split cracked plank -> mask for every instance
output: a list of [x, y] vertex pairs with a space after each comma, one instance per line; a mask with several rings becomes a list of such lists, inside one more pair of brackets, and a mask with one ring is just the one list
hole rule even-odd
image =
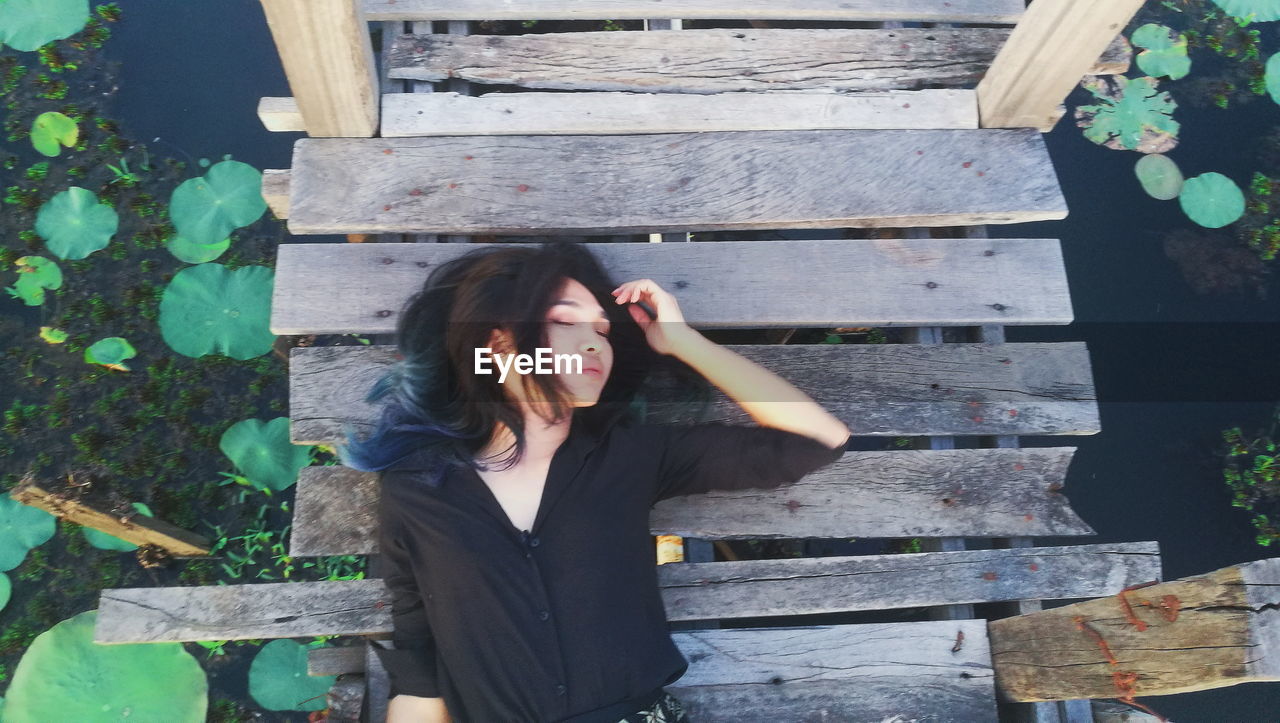
[[1034, 128], [1007, 129], [749, 131], [606, 136], [597, 135], [463, 136], [412, 138], [313, 138], [296, 141], [290, 177], [289, 230], [295, 234], [401, 233], [512, 234], [644, 233], [749, 229], [946, 226], [1057, 220], [1067, 217], [1067, 206], [1042, 134]]

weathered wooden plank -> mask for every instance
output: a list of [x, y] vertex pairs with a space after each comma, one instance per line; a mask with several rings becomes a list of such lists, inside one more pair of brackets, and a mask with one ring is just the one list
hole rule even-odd
[[1067, 207], [1042, 135], [1033, 129], [978, 129], [974, 130], [839, 130], [719, 132], [600, 136], [596, 135], [443, 137], [381, 139], [300, 139], [293, 148], [289, 229], [294, 234], [367, 233], [558, 234], [815, 228], [941, 226], [1065, 219]]
[[914, 0], [887, 3], [882, 0], [790, 0], [784, 4], [773, 0], [592, 0], [523, 0], [516, 2], [509, 0], [364, 0], [363, 7], [368, 20], [564, 20], [645, 19], [659, 17], [690, 19], [725, 19], [865, 21], [896, 20], [977, 24], [1015, 24], [1024, 11], [1023, 0]]
[[331, 687], [326, 697], [327, 708], [326, 723], [360, 723], [360, 713], [365, 697], [365, 690], [366, 684], [365, 675], [341, 675]]
[[[979, 82], [1012, 32], [1007, 28], [961, 28], [829, 29], [704, 29], [675, 31], [542, 33], [510, 36], [476, 35], [465, 37], [437, 34], [397, 36], [388, 55], [390, 77], [432, 81], [458, 77], [472, 82], [557, 90], [686, 93], [799, 90], [827, 93], [935, 87], [971, 88]], [[1082, 70], [1091, 73], [1106, 46], [1104, 42]]]
[[308, 675], [315, 676], [323, 676], [365, 672], [365, 656], [366, 648], [364, 644], [335, 647], [314, 648], [308, 651], [307, 659]]
[[48, 490], [42, 487], [31, 474], [8, 492], [11, 498], [20, 503], [41, 509], [62, 519], [111, 535], [138, 546], [156, 546], [172, 557], [208, 557], [211, 542], [204, 536], [185, 530], [163, 520], [144, 515], [130, 508], [124, 514], [107, 509], [105, 505], [94, 505], [73, 498], [63, 490]]
[[995, 698], [983, 620], [703, 630], [672, 633], [672, 639], [691, 664], [685, 674], [667, 689], [683, 703], [692, 721], [772, 723], [779, 721], [883, 721], [887, 720], [996, 721]]
[[304, 120], [303, 126], [312, 137], [348, 136], [369, 137], [376, 134], [378, 127], [378, 83], [368, 29], [364, 19], [360, 0], [262, 0], [263, 9], [294, 97]]
[[1157, 542], [1140, 542], [1012, 549], [966, 550], [943, 552], [678, 564], [658, 566], [659, 581], [670, 620], [773, 616], [995, 602], [1025, 598], [1044, 599], [1068, 599], [1112, 594], [1125, 587], [1160, 575], [1160, 557]]
[[[657, 503], [650, 515], [651, 534], [713, 539], [839, 537], [990, 537], [1017, 532], [1021, 536], [1096, 534], [1071, 510], [1069, 501], [1061, 492], [1074, 448], [1036, 448], [1016, 450], [970, 449], [935, 451], [847, 452], [838, 462], [782, 489], [717, 492]], [[377, 521], [374, 510], [380, 494], [377, 475], [342, 467], [304, 467], [300, 473], [296, 506], [301, 517], [294, 523], [290, 554], [296, 557], [377, 553]], [[350, 501], [344, 510], [338, 504], [343, 498]]]
[[[686, 321], [698, 328], [749, 328], [817, 326], [899, 326], [924, 323], [952, 326], [989, 323], [1022, 324], [1067, 324], [1074, 318], [1058, 240], [1047, 239], [867, 239], [861, 240], [753, 241], [688, 244], [585, 244], [616, 279], [650, 278], [678, 296]], [[417, 291], [432, 268], [475, 248], [451, 244], [293, 244], [279, 246], [270, 331], [283, 335], [346, 333], [394, 333], [403, 304]]]
[[604, 92], [600, 93], [494, 93], [474, 97], [448, 93], [424, 94], [391, 93], [383, 96], [382, 138], [445, 135], [622, 134], [721, 131], [835, 129], [956, 129], [977, 127], [976, 102], [970, 89], [938, 89], [934, 90], [869, 92], [854, 94], [766, 93], [755, 92], [702, 95]]
[[[785, 378], [847, 423], [859, 437], [937, 434], [1094, 434], [1100, 429], [1087, 347], [1083, 342], [1004, 344], [949, 344], [941, 348], [919, 345], [724, 345]], [[342, 424], [350, 422], [359, 433], [370, 431], [382, 405], [364, 402], [366, 394], [396, 360], [394, 346], [299, 347], [291, 350], [290, 400], [291, 436], [294, 444], [329, 444], [343, 441]], [[750, 421], [739, 406], [715, 392], [710, 418], [738, 423]], [[670, 398], [667, 388], [655, 380], [649, 406], [662, 411]]]
[[1048, 132], [1057, 121], [1056, 110], [1085, 75], [1092, 74], [1100, 52], [1116, 42], [1117, 36], [1143, 4], [1143, 0], [1035, 0], [1013, 30], [977, 86], [982, 127], [1032, 127]]
[[287, 219], [289, 215], [289, 200], [290, 172], [286, 170], [267, 169], [262, 172], [262, 195], [275, 216], [280, 219]]
[[261, 97], [256, 113], [266, 130], [274, 132], [296, 132], [305, 131], [305, 125], [296, 101], [293, 97]]
[[993, 661], [997, 668], [999, 689], [1010, 699], [1024, 701], [1166, 695], [1225, 687], [1248, 682], [1280, 680], [1280, 558], [1269, 558], [1156, 584], [1109, 597], [989, 622]]

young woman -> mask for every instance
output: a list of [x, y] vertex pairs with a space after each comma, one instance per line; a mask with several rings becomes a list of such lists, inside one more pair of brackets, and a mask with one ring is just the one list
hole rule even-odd
[[[396, 327], [401, 359], [369, 395], [370, 402], [391, 394], [371, 437], [356, 441], [349, 427], [341, 459], [350, 467], [381, 472], [380, 551], [385, 583], [392, 595], [393, 649], [375, 642], [392, 684], [388, 723], [455, 721], [462, 723], [606, 723], [689, 720], [666, 687], [681, 677], [689, 664], [671, 639], [657, 582], [655, 551], [647, 520], [658, 500], [716, 489], [768, 488], [788, 484], [841, 457], [851, 432], [844, 424], [782, 378], [705, 338], [686, 324], [675, 298], [650, 279], [614, 284], [584, 247], [564, 242], [533, 246], [482, 247], [438, 267], [406, 305]], [[738, 403], [759, 425], [643, 423], [636, 412], [643, 385], [656, 365], [676, 360]], [[579, 357], [582, 368], [537, 367], [538, 348], [547, 359]]]

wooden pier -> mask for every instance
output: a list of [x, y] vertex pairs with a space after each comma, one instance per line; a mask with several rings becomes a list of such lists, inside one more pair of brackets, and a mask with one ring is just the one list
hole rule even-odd
[[[651, 533], [683, 537], [686, 561], [657, 567], [673, 637], [692, 665], [671, 689], [697, 723], [884, 720], [1081, 722], [1155, 719], [1136, 709], [1103, 702], [1280, 678], [1280, 562], [1266, 560], [1164, 584], [1155, 541], [1037, 547], [1035, 538], [1096, 534], [1072, 509], [1064, 485], [1074, 446], [1020, 448], [1021, 435], [1082, 435], [1101, 431], [1088, 353], [1083, 342], [1005, 343], [1005, 325], [1068, 325], [1073, 311], [1058, 239], [987, 237], [987, 225], [1063, 219], [1069, 213], [1042, 136], [1063, 116], [1062, 102], [1084, 75], [1126, 73], [1132, 52], [1120, 35], [1140, 0], [746, 0], [261, 0], [294, 96], [262, 99], [260, 117], [274, 131], [303, 131], [289, 168], [266, 172], [262, 193], [293, 234], [372, 234], [380, 244], [290, 244], [279, 248], [271, 325], [274, 334], [376, 334], [374, 346], [292, 349], [290, 398], [294, 443], [340, 443], [343, 422], [366, 428], [378, 412], [362, 398], [394, 358], [395, 315], [429, 269], [470, 249], [466, 242], [520, 242], [524, 237], [567, 236], [588, 244], [617, 279], [650, 277], [679, 296], [686, 318], [697, 328], [766, 328], [782, 343], [796, 327], [893, 327], [895, 343], [879, 345], [742, 345], [731, 347], [792, 381], [862, 436], [913, 436], [916, 449], [846, 453], [841, 461], [783, 489], [690, 496], [663, 501], [651, 512]], [[380, 578], [354, 581], [105, 590], [95, 639], [109, 643], [349, 635], [390, 637], [390, 597]], [[378, 475], [330, 466], [304, 468], [298, 481], [291, 555], [376, 554]], [[370, 646], [314, 650], [311, 673], [337, 675], [330, 720], [384, 721], [388, 682]], [[923, 538], [923, 551], [909, 554], [714, 561], [716, 539]], [[471, 20], [645, 20], [644, 31], [472, 35]], [[928, 608], [925, 621], [740, 628], [735, 618]], [[854, 229], [845, 239], [690, 242], [690, 233], [758, 230]], [[684, 29], [682, 20], [747, 19], [751, 29]], [[744, 422], [742, 411], [721, 399], [720, 419]], [[974, 605], [1003, 605], [999, 617], [976, 617]], [[1091, 599], [1044, 611], [1042, 600]], [[381, 23], [382, 46], [371, 46], [369, 22]], [[586, 242], [587, 234], [637, 243]]]

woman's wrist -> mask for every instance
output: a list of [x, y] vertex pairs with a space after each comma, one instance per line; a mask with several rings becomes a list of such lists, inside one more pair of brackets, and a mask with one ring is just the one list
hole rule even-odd
[[698, 351], [698, 350], [714, 343], [708, 339], [695, 329], [684, 323], [664, 331], [669, 347], [669, 354], [687, 363], [689, 362], [689, 357]]

